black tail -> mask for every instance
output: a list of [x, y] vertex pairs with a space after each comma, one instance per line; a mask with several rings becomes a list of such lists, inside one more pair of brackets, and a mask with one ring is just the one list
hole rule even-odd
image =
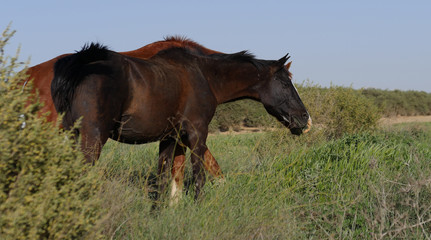
[[107, 47], [97, 43], [92, 43], [89, 45], [85, 45], [82, 50], [74, 54], [61, 58], [55, 63], [54, 70], [54, 77], [51, 84], [51, 93], [56, 110], [60, 113], [66, 112], [70, 110], [76, 87], [81, 83], [84, 78], [90, 74], [109, 74], [111, 71], [108, 66], [99, 64], [88, 64], [97, 61], [107, 60], [110, 56], [110, 52]]

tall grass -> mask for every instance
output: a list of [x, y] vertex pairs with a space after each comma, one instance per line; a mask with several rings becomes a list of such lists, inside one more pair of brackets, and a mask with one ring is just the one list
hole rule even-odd
[[[112, 221], [105, 230], [106, 237], [141, 239], [247, 239], [346, 238], [350, 239], [421, 238], [430, 237], [431, 227], [430, 200], [431, 194], [431, 169], [428, 162], [431, 158], [431, 125], [423, 124], [419, 131], [416, 127], [404, 126], [395, 131], [384, 131], [347, 135], [337, 140], [326, 141], [325, 137], [311, 136], [313, 143], [305, 136], [299, 138], [288, 135], [287, 131], [264, 133], [252, 133], [240, 135], [215, 135], [210, 137], [208, 143], [227, 177], [223, 183], [215, 181], [206, 185], [202, 199], [198, 203], [193, 202], [192, 192], [185, 194], [179, 204], [173, 207], [163, 207], [155, 211], [151, 211], [151, 183], [143, 177], [138, 181], [130, 176], [149, 176], [154, 174], [156, 166], [156, 145], [145, 146], [138, 148], [110, 143], [98, 165], [111, 174], [107, 183], [115, 193], [108, 191], [108, 206], [123, 209], [112, 214]], [[125, 154], [113, 158], [112, 148]], [[132, 148], [140, 158], [132, 159], [129, 152]]]

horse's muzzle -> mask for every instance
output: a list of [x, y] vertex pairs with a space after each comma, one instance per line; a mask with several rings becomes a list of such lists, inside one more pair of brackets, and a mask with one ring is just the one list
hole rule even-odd
[[303, 133], [306, 133], [310, 131], [311, 129], [312, 124], [312, 120], [310, 116], [307, 122], [307, 124], [305, 128], [303, 128]]
[[309, 132], [311, 130], [312, 122], [311, 117], [309, 117], [309, 118], [306, 125], [305, 126], [301, 128], [302, 127], [291, 128], [290, 130], [292, 134], [297, 135], [301, 135], [301, 134]]

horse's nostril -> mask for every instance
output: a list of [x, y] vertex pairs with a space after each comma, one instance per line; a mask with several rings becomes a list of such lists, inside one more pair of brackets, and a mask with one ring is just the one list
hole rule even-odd
[[308, 119], [309, 118], [309, 114], [307, 113], [303, 113], [302, 117], [304, 118], [302, 119]]

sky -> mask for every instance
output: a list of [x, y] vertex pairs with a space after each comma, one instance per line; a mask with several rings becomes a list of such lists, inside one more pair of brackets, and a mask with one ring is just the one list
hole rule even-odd
[[278, 59], [290, 52], [292, 62], [291, 70], [295, 83], [301, 83], [307, 80], [324, 87], [332, 85], [351, 87], [356, 89], [365, 88], [412, 90], [431, 92], [431, 0], [417, 1], [379, 0], [346, 1], [336, 0], [318, 1], [244, 1], [224, 0], [210, 1], [204, 0], [178, 1], [106, 0], [102, 1], [78, 0], [71, 1], [47, 0], [2, 0], [0, 12], [0, 32], [11, 23], [11, 28], [17, 31], [5, 51], [13, 56], [17, 47], [21, 47], [20, 58], [24, 60], [31, 59], [30, 66], [46, 61], [58, 55], [79, 50], [84, 44], [96, 41], [108, 46], [111, 50], [118, 51], [133, 50], [168, 36], [175, 35], [185, 36], [211, 49], [228, 53], [248, 50], [261, 59]]

